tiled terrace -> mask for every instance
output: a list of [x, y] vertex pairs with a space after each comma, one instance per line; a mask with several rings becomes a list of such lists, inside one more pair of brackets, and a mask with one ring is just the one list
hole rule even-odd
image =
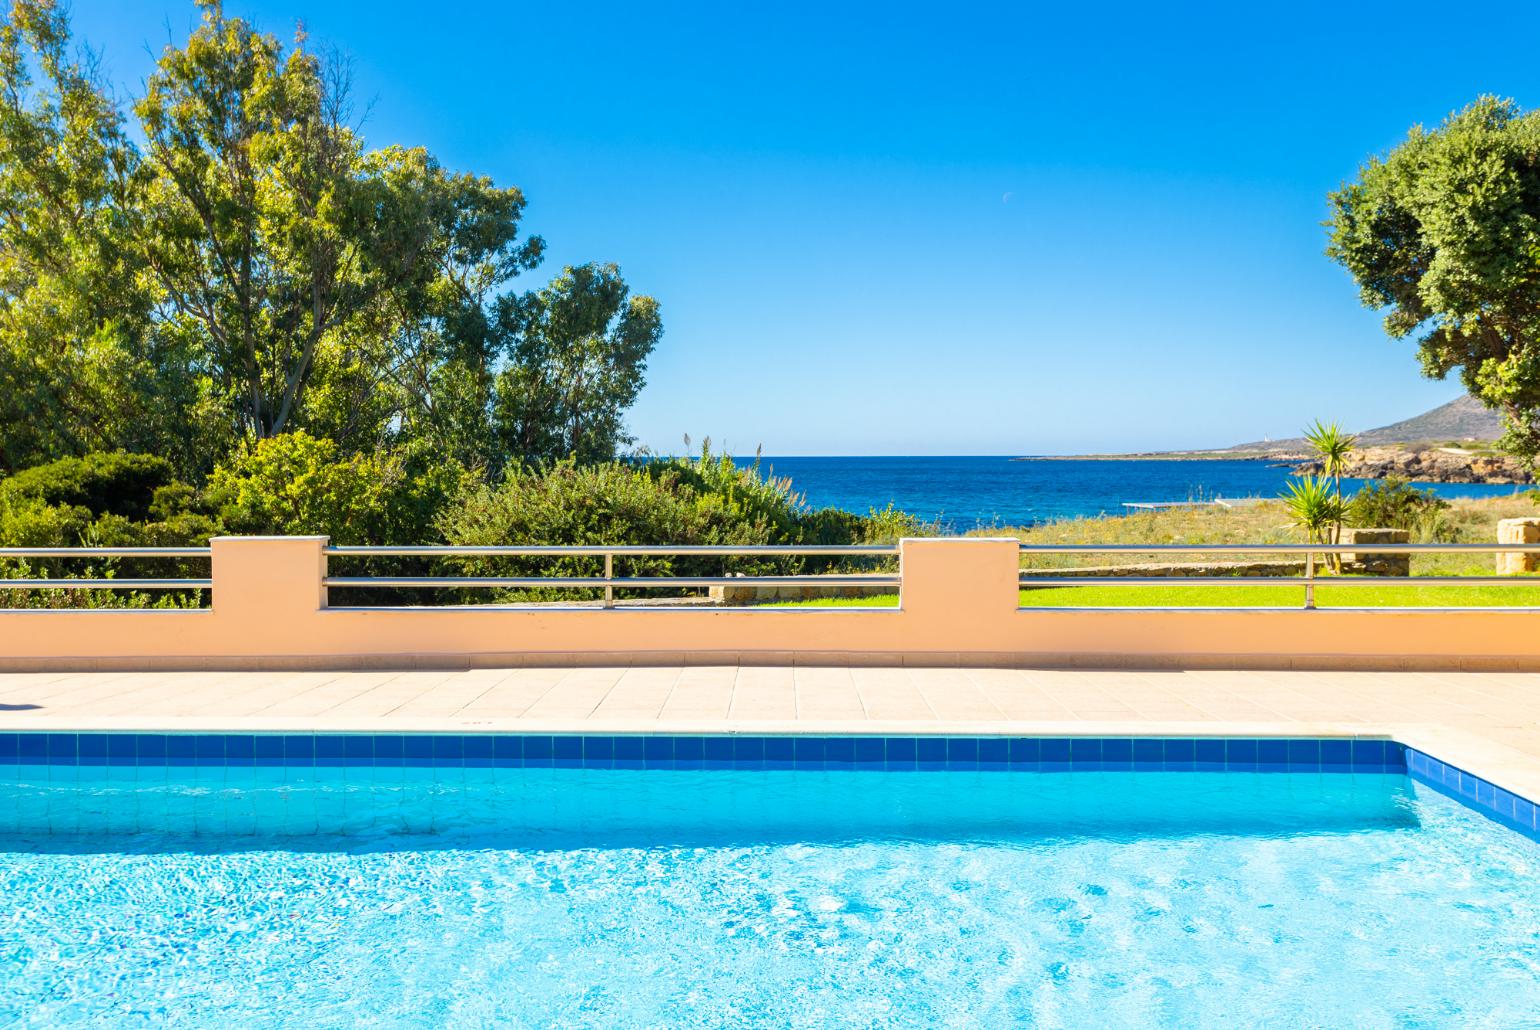
[[395, 731], [662, 732], [972, 733], [1201, 736], [1210, 735], [1391, 735], [1532, 798], [1540, 796], [1540, 673], [1190, 670], [1127, 671], [743, 665], [737, 666], [585, 667], [410, 671], [0, 673], [0, 729], [71, 729]]

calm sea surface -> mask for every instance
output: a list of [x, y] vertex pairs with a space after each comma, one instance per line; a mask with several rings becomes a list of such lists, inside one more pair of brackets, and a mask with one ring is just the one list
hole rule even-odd
[[[893, 506], [958, 531], [994, 525], [1028, 525], [1069, 518], [1124, 513], [1123, 502], [1183, 501], [1196, 498], [1278, 496], [1290, 475], [1289, 469], [1258, 461], [1023, 460], [997, 456], [767, 457], [761, 461], [778, 475], [788, 476], [814, 507], [837, 507], [858, 512]], [[1486, 484], [1430, 484], [1440, 495], [1464, 497], [1502, 495], [1529, 488]], [[1363, 481], [1345, 479], [1343, 488], [1356, 490]]]

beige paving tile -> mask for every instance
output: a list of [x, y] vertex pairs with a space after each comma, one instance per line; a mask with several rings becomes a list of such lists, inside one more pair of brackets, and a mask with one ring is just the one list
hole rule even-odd
[[1005, 716], [974, 682], [965, 669], [927, 669], [914, 668], [906, 670], [911, 680], [940, 720], [1003, 720]]
[[521, 715], [558, 686], [561, 677], [510, 676], [491, 687], [467, 704], [463, 710], [468, 714], [485, 714], [492, 711], [512, 711]]
[[803, 666], [794, 668], [797, 718], [810, 719], [865, 719], [866, 713], [859, 693], [847, 667]]
[[681, 672], [680, 667], [637, 667], [623, 670], [617, 670], [610, 687], [591, 712], [595, 717], [630, 716], [653, 719], [658, 718], [673, 691]]
[[737, 666], [713, 666], [689, 666], [682, 668], [662, 709], [661, 718], [705, 718], [726, 719], [732, 703]]
[[585, 718], [605, 700], [626, 670], [613, 667], [593, 666], [589, 667], [575, 667], [566, 671], [561, 680], [546, 691], [526, 709], [525, 716], [541, 718], [568, 717]]
[[729, 719], [793, 719], [797, 718], [795, 675], [792, 666], [741, 666], [735, 679], [733, 697], [729, 712]]
[[853, 667], [848, 670], [868, 719], [875, 720], [933, 720], [938, 717], [918, 688], [901, 670], [886, 667], [878, 668]]
[[1041, 720], [1057, 720], [1074, 717], [1069, 707], [1017, 670], [969, 669], [966, 673], [987, 699], [1008, 719]]

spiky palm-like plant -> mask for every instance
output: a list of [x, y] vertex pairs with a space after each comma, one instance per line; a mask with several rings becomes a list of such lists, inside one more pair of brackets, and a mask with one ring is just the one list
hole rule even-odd
[[[1342, 502], [1340, 480], [1347, 469], [1353, 448], [1356, 443], [1356, 436], [1345, 432], [1337, 422], [1324, 423], [1318, 419], [1304, 431], [1305, 439], [1316, 452], [1325, 478], [1330, 480], [1331, 490], [1336, 502], [1337, 515], [1331, 527], [1331, 538], [1321, 542], [1340, 543], [1346, 506]], [[1331, 565], [1337, 571], [1341, 572], [1341, 555], [1331, 555]]]
[[1342, 504], [1340, 497], [1326, 477], [1306, 475], [1290, 480], [1282, 497], [1294, 524], [1305, 531], [1309, 542], [1329, 544], [1332, 527], [1339, 524], [1342, 518]]

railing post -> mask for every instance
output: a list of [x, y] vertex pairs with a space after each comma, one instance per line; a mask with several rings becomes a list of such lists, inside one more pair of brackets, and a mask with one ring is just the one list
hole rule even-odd
[[608, 608], [614, 607], [613, 569], [613, 554], [607, 552], [604, 556], [604, 576], [605, 582], [603, 607]]
[[1304, 610], [1315, 610], [1314, 585], [1315, 571], [1314, 552], [1306, 552], [1305, 578], [1306, 580], [1305, 589]]

